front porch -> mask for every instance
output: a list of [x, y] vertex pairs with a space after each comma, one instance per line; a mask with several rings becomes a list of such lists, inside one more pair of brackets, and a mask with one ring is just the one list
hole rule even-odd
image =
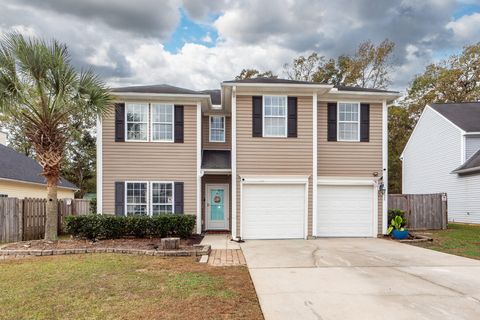
[[202, 233], [230, 233], [231, 229], [231, 175], [223, 174], [205, 174], [202, 178]]

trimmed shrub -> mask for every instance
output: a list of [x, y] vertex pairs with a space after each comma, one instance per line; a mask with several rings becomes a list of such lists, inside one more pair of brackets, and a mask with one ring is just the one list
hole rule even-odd
[[85, 238], [93, 240], [98, 239], [114, 239], [128, 236], [143, 237], [161, 237], [176, 236], [186, 238], [192, 235], [196, 221], [196, 217], [192, 215], [181, 215], [165, 214], [153, 217], [145, 216], [129, 216], [97, 215], [92, 214], [83, 216], [67, 216], [65, 220], [65, 229], [67, 233], [77, 237]]

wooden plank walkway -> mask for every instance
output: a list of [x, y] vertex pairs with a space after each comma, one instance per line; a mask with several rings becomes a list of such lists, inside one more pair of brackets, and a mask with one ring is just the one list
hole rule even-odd
[[237, 266], [246, 265], [245, 259], [241, 249], [213, 249], [210, 253], [208, 261], [208, 264], [214, 266]]

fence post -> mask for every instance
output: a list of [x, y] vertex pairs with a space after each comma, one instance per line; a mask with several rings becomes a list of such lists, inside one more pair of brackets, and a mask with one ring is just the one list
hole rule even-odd
[[442, 193], [442, 229], [447, 229], [448, 225], [448, 198], [446, 193]]

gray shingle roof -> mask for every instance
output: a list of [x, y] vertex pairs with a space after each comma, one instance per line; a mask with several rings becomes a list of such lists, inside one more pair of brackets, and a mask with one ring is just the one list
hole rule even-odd
[[480, 150], [479, 150], [474, 154], [462, 165], [453, 171], [452, 173], [463, 174], [480, 173]]
[[221, 103], [221, 90], [219, 89], [215, 89], [211, 90], [205, 90], [198, 92], [201, 93], [210, 95], [212, 104], [215, 105], [220, 105]]
[[230, 150], [204, 150], [202, 157], [202, 162], [201, 169], [231, 169], [231, 154]]
[[[44, 177], [40, 175], [42, 171], [42, 167], [34, 160], [10, 148], [0, 144], [0, 179], [7, 179], [33, 183], [46, 184], [46, 181]], [[62, 177], [58, 184], [59, 187], [71, 188], [72, 189], [78, 189], [75, 185], [64, 179]]]
[[123, 87], [115, 88], [111, 89], [111, 92], [116, 92], [120, 93], [124, 92], [145, 93], [173, 94], [189, 94], [196, 95], [201, 94], [197, 91], [173, 86], [165, 84], [161, 84], [157, 85], [153, 85], [135, 86]]
[[432, 108], [441, 114], [463, 130], [467, 132], [480, 132], [480, 102], [467, 102], [463, 103], [455, 103], [433, 104], [429, 104]]
[[365, 92], [384, 93], [400, 93], [397, 91], [393, 91], [380, 89], [366, 88], [350, 86], [345, 86], [337, 85], [333, 87], [341, 91], [350, 91]]

